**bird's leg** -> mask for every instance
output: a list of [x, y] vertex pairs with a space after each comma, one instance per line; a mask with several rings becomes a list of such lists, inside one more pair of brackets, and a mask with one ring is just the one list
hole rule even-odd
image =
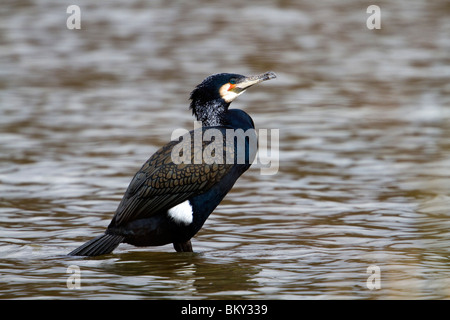
[[187, 241], [183, 243], [173, 243], [174, 249], [178, 252], [193, 252], [192, 245], [190, 240]]

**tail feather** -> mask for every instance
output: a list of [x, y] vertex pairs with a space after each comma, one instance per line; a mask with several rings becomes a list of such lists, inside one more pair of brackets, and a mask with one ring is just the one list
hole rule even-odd
[[103, 234], [87, 242], [81, 246], [69, 253], [70, 256], [96, 256], [111, 253], [124, 239], [124, 237], [119, 235]]

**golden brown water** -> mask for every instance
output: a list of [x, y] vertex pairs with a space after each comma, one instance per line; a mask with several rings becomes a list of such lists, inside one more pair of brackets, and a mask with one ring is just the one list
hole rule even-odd
[[[66, 25], [68, 1], [20, 1], [8, 1], [0, 7], [0, 298], [217, 299], [369, 299], [392, 298], [434, 299], [450, 298], [450, 37], [450, 6], [441, 1], [381, 1], [382, 30], [369, 30], [366, 26], [368, 4], [357, 1], [288, 1], [248, 3], [228, 0], [226, 6], [194, 0], [185, 5], [151, 1], [110, 1], [100, 4], [78, 0], [81, 11], [81, 30], [68, 30]], [[261, 175], [258, 167], [249, 170], [211, 216], [193, 242], [195, 254], [176, 254], [170, 246], [140, 249], [122, 244], [114, 254], [96, 258], [69, 258], [64, 255], [91, 237], [105, 230], [133, 174], [156, 149], [168, 141], [175, 128], [193, 128], [188, 103], [189, 92], [207, 75], [219, 72], [252, 74], [274, 70], [279, 78], [250, 89], [231, 106], [250, 112], [258, 128], [280, 129], [280, 165], [277, 175]], [[80, 267], [81, 289], [67, 288], [68, 266]], [[381, 288], [370, 290], [367, 286], [369, 265], [379, 267]]]

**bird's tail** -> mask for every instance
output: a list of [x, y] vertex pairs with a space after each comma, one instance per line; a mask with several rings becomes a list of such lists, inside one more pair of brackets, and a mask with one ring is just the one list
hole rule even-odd
[[70, 256], [97, 256], [110, 253], [124, 240], [124, 237], [119, 235], [103, 234], [87, 242], [81, 246], [69, 253]]

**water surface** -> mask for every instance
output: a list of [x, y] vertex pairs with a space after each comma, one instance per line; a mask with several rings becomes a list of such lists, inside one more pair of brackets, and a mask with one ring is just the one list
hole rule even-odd
[[[355, 0], [338, 3], [331, 1], [259, 1], [255, 4], [227, 0], [226, 6], [198, 0], [184, 4], [153, 1], [109, 1], [101, 4], [77, 0], [82, 12], [81, 30], [66, 29], [68, 1], [27, 1], [8, 1], [0, 8], [0, 298], [79, 299], [450, 299], [450, 56], [450, 6], [440, 1], [411, 1], [379, 2], [382, 12], [382, 30], [368, 30], [366, 24], [368, 5]], [[276, 175], [262, 175], [258, 165], [246, 172], [193, 240], [194, 254], [176, 254], [170, 246], [141, 249], [123, 244], [113, 254], [95, 258], [65, 257], [67, 253], [106, 228], [132, 176], [149, 156], [169, 140], [174, 128], [193, 128], [188, 99], [191, 89], [210, 73], [225, 72], [252, 74], [273, 70], [279, 78], [250, 89], [231, 106], [250, 112], [258, 129], [279, 129], [279, 169]], [[81, 289], [67, 289], [68, 267], [75, 265], [81, 269]], [[379, 266], [381, 288], [369, 290], [367, 267]]]

